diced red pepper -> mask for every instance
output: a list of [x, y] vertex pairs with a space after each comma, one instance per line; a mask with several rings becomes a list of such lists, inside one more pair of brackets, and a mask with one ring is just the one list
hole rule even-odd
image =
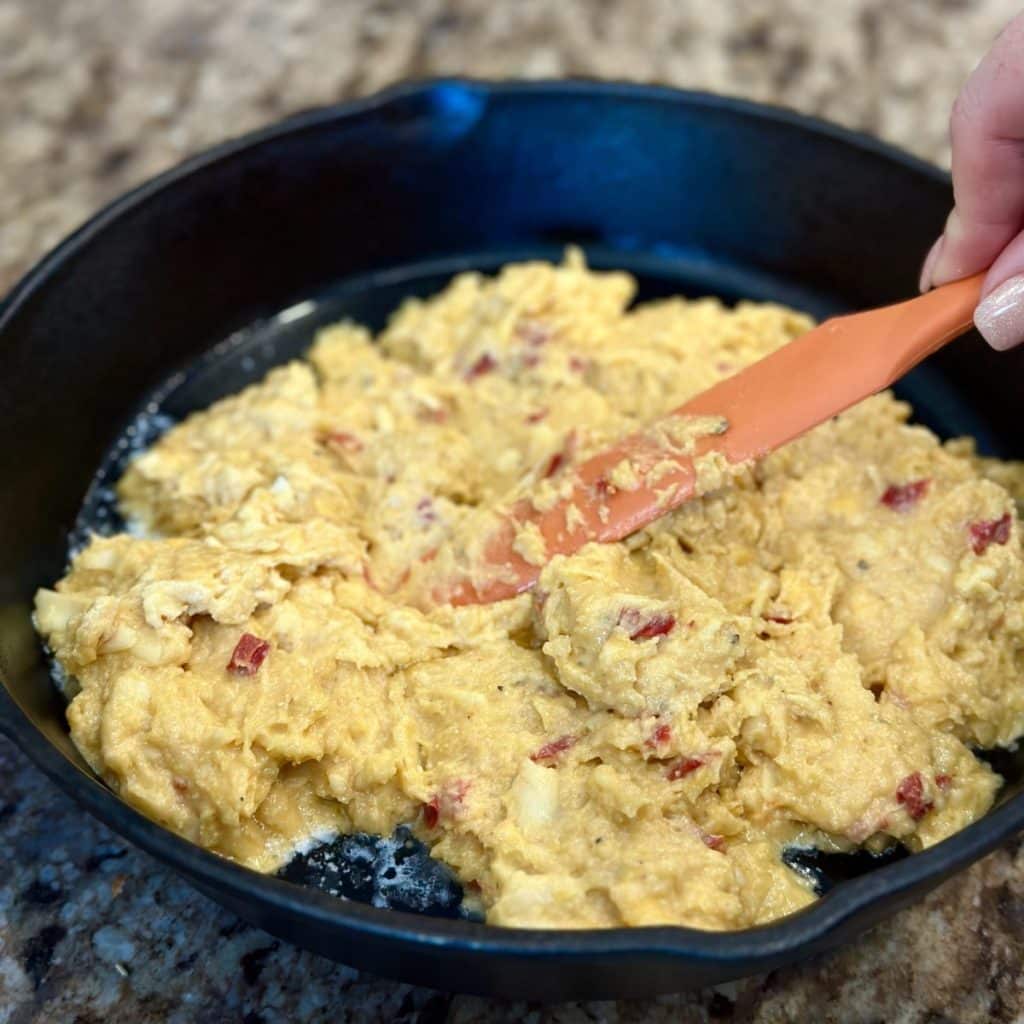
[[327, 442], [348, 452], [355, 453], [362, 451], [364, 446], [362, 441], [355, 434], [345, 431], [332, 431], [327, 436]]
[[257, 672], [270, 650], [270, 644], [266, 641], [249, 633], [244, 633], [237, 642], [230, 659], [227, 667], [229, 671], [236, 675], [251, 676]]
[[416, 517], [420, 524], [426, 526], [435, 523], [438, 517], [433, 501], [430, 497], [423, 497], [416, 503], [415, 510]]
[[676, 617], [670, 613], [658, 613], [648, 617], [635, 608], [625, 608], [619, 615], [618, 622], [628, 633], [631, 640], [636, 641], [654, 638], [666, 635], [672, 631], [676, 624]]
[[539, 320], [525, 319], [518, 322], [515, 329], [515, 334], [531, 347], [539, 347], [545, 344], [551, 339], [553, 332], [551, 326]]
[[532, 425], [540, 422], [548, 416], [550, 410], [546, 407], [543, 407], [528, 414], [525, 418], [525, 422]]
[[908, 813], [915, 821], [920, 819], [932, 809], [933, 803], [925, 798], [923, 783], [920, 773], [915, 772], [902, 780], [896, 790], [896, 801], [905, 807]]
[[671, 632], [675, 625], [676, 619], [672, 614], [653, 617], [645, 624], [630, 634], [630, 638], [635, 641], [653, 638], [666, 635]]
[[1012, 519], [1010, 514], [1006, 513], [998, 519], [985, 521], [979, 521], [969, 525], [970, 542], [972, 549], [977, 556], [983, 554], [992, 543], [1005, 545], [1010, 539]]
[[657, 726], [653, 731], [650, 737], [645, 741], [645, 745], [652, 748], [656, 748], [667, 744], [671, 741], [672, 731], [670, 725], [663, 723]]
[[699, 755], [693, 756], [681, 757], [670, 766], [665, 774], [668, 781], [676, 781], [685, 777], [691, 774], [707, 763], [707, 757]]
[[917, 504], [927, 493], [932, 480], [925, 478], [903, 484], [890, 485], [881, 496], [880, 503], [892, 510], [899, 513], [905, 513], [914, 508]]
[[791, 624], [793, 620], [791, 617], [780, 615], [767, 615], [763, 617], [768, 621], [779, 624]]
[[564, 453], [560, 451], [551, 456], [542, 475], [542, 479], [547, 479], [555, 475], [563, 465], [565, 458]]
[[471, 365], [464, 375], [466, 380], [472, 380], [480, 377], [493, 371], [497, 368], [498, 364], [495, 358], [490, 353], [484, 353]]
[[440, 814], [439, 801], [436, 796], [423, 805], [423, 817], [425, 825], [429, 828], [434, 829], [438, 823]]
[[952, 783], [952, 776], [945, 773], [939, 773], [934, 776], [934, 781], [939, 788], [943, 790], [948, 789]]
[[577, 442], [576, 431], [570, 431], [566, 438], [562, 449], [550, 457], [542, 474], [542, 479], [549, 479], [561, 470], [572, 458], [575, 453]]
[[721, 853], [724, 850], [725, 842], [722, 836], [701, 831], [701, 838], [705, 845], [711, 849]]
[[435, 828], [442, 818], [447, 819], [457, 816], [460, 811], [466, 796], [471, 786], [470, 782], [460, 779], [456, 779], [445, 783], [431, 799], [423, 805], [422, 813], [425, 825], [429, 828]]
[[541, 746], [537, 751], [530, 755], [530, 760], [536, 763], [557, 760], [560, 755], [575, 745], [578, 737], [566, 734]]

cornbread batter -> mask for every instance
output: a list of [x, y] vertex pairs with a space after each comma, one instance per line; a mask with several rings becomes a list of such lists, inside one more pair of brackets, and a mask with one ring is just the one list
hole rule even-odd
[[670, 299], [629, 309], [635, 283], [624, 273], [591, 273], [573, 253], [564, 265], [515, 264], [492, 279], [464, 273], [432, 301], [408, 301], [376, 340], [353, 323], [323, 330], [308, 356], [177, 426], [131, 465], [118, 488], [123, 511], [149, 533], [92, 539], [54, 589], [37, 594], [37, 626], [75, 686], [68, 714], [74, 740], [89, 762], [130, 804], [194, 841], [262, 871], [274, 870], [310, 837], [354, 830], [385, 834], [407, 822], [481, 899], [491, 923], [538, 927], [679, 924], [730, 930], [773, 919], [813, 900], [811, 889], [779, 859], [787, 843], [842, 850], [900, 842], [917, 851], [966, 826], [989, 808], [1000, 780], [969, 748], [1009, 744], [1024, 731], [1024, 569], [1013, 491], [1024, 491], [1021, 468], [976, 457], [969, 442], [940, 443], [888, 394], [867, 401], [620, 544], [592, 545], [548, 564], [534, 593], [491, 606], [420, 610], [406, 592], [409, 569], [468, 533], [507, 495], [570, 473], [575, 463], [808, 329], [807, 318], [778, 306]]

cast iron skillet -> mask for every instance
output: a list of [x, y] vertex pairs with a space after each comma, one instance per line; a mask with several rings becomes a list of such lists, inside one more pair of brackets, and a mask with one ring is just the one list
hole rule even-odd
[[[677, 292], [779, 299], [818, 314], [912, 295], [919, 261], [951, 203], [947, 176], [878, 142], [785, 111], [662, 88], [583, 83], [491, 84], [441, 81], [398, 88], [371, 99], [303, 115], [208, 152], [143, 186], [103, 211], [37, 265], [0, 308], [0, 482], [0, 725], [52, 779], [89, 811], [246, 919], [290, 941], [379, 974], [461, 991], [549, 999], [650, 995], [765, 970], [834, 946], [892, 913], [1007, 839], [1024, 825], [1024, 797], [1015, 794], [1021, 765], [1009, 755], [1000, 764], [1010, 780], [1001, 803], [985, 819], [923, 854], [878, 867], [819, 864], [830, 890], [815, 906], [769, 926], [723, 935], [669, 927], [583, 932], [508, 930], [373, 907], [242, 869], [170, 834], [121, 802], [90, 774], [74, 750], [28, 615], [33, 591], [61, 575], [72, 526], [96, 468], [153, 388], [221, 342], [196, 372], [172, 378], [156, 398], [177, 414], [238, 387], [305, 346], [315, 325], [345, 312], [377, 324], [404, 293], [432, 291], [459, 268], [489, 269], [525, 254], [555, 257], [565, 243], [583, 243], [593, 263], [633, 269], [646, 296]], [[994, 454], [1021, 455], [1017, 431], [1024, 352], [998, 356], [970, 336], [934, 357], [906, 386], [921, 419], [944, 433], [973, 432]]]

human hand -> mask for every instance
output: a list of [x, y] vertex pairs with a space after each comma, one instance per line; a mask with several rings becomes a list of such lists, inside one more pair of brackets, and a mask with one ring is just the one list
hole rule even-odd
[[1002, 351], [1024, 342], [1024, 15], [1020, 15], [1007, 26], [965, 84], [954, 105], [950, 125], [952, 148], [952, 171], [955, 203], [943, 232], [930, 251], [922, 267], [921, 291], [989, 268], [983, 285], [982, 299], [975, 312], [975, 325], [992, 347]]

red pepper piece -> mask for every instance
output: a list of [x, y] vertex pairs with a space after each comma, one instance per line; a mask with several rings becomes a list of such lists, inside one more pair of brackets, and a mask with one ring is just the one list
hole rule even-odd
[[438, 798], [435, 796], [428, 802], [423, 805], [423, 816], [424, 822], [427, 827], [432, 829], [437, 826], [439, 819], [440, 811]]
[[780, 624], [791, 624], [793, 620], [791, 617], [780, 615], [767, 615], [763, 617], [768, 621]]
[[484, 353], [471, 365], [464, 375], [465, 380], [472, 380], [480, 377], [493, 371], [497, 368], [498, 364], [495, 358], [490, 353]]
[[555, 475], [563, 465], [565, 461], [565, 454], [561, 451], [554, 454], [549, 460], [542, 476], [545, 480]]
[[926, 478], [903, 484], [890, 485], [880, 498], [880, 503], [898, 513], [905, 513], [914, 508], [917, 504], [927, 493], [930, 487], [931, 480]]
[[234, 674], [245, 676], [251, 676], [255, 674], [265, 659], [270, 649], [270, 643], [250, 633], [244, 633], [237, 642], [226, 669]]
[[415, 512], [417, 520], [424, 526], [432, 524], [437, 521], [437, 513], [432, 500], [429, 496], [419, 499], [415, 507]]
[[669, 613], [657, 614], [646, 618], [639, 610], [632, 608], [625, 608], [619, 615], [618, 622], [628, 633], [631, 640], [637, 641], [664, 636], [671, 632], [676, 624], [676, 617]]
[[630, 638], [635, 641], [663, 636], [671, 632], [676, 622], [674, 615], [665, 615], [652, 617], [648, 622], [630, 634]]
[[551, 338], [553, 333], [551, 326], [539, 320], [525, 319], [518, 322], [515, 329], [515, 334], [529, 346], [536, 347], [544, 346]]
[[576, 431], [570, 431], [566, 438], [562, 449], [551, 456], [542, 475], [542, 479], [547, 479], [555, 475], [570, 461], [575, 453], [577, 445]]
[[904, 806], [913, 820], [919, 820], [932, 809], [934, 803], [925, 799], [923, 783], [920, 773], [915, 772], [902, 780], [896, 790], [896, 799], [898, 803]]
[[723, 836], [707, 833], [702, 831], [701, 838], [705, 845], [711, 849], [721, 853], [724, 849], [725, 843]]
[[685, 777], [691, 774], [707, 763], [707, 757], [699, 755], [690, 757], [681, 757], [670, 766], [666, 773], [666, 779], [669, 781], [676, 781]]
[[362, 451], [364, 446], [362, 441], [353, 433], [345, 431], [333, 431], [327, 435], [327, 442], [348, 452], [355, 453]]
[[574, 746], [577, 741], [577, 737], [567, 734], [541, 746], [537, 751], [530, 755], [530, 760], [536, 763], [557, 760], [562, 753]]
[[422, 808], [424, 823], [428, 828], [435, 828], [440, 820], [455, 817], [459, 812], [471, 785], [467, 780], [455, 779], [444, 784]]
[[1004, 546], [1010, 538], [1012, 521], [1010, 513], [1006, 513], [998, 519], [976, 522], [969, 525], [969, 531], [971, 547], [976, 555], [982, 555], [993, 542]]
[[667, 744], [671, 741], [672, 733], [670, 725], [662, 723], [658, 725], [654, 730], [649, 738], [645, 741], [645, 745], [652, 748], [656, 748]]
[[939, 773], [934, 776], [934, 781], [939, 788], [943, 790], [948, 789], [952, 783], [952, 776], [945, 773]]

